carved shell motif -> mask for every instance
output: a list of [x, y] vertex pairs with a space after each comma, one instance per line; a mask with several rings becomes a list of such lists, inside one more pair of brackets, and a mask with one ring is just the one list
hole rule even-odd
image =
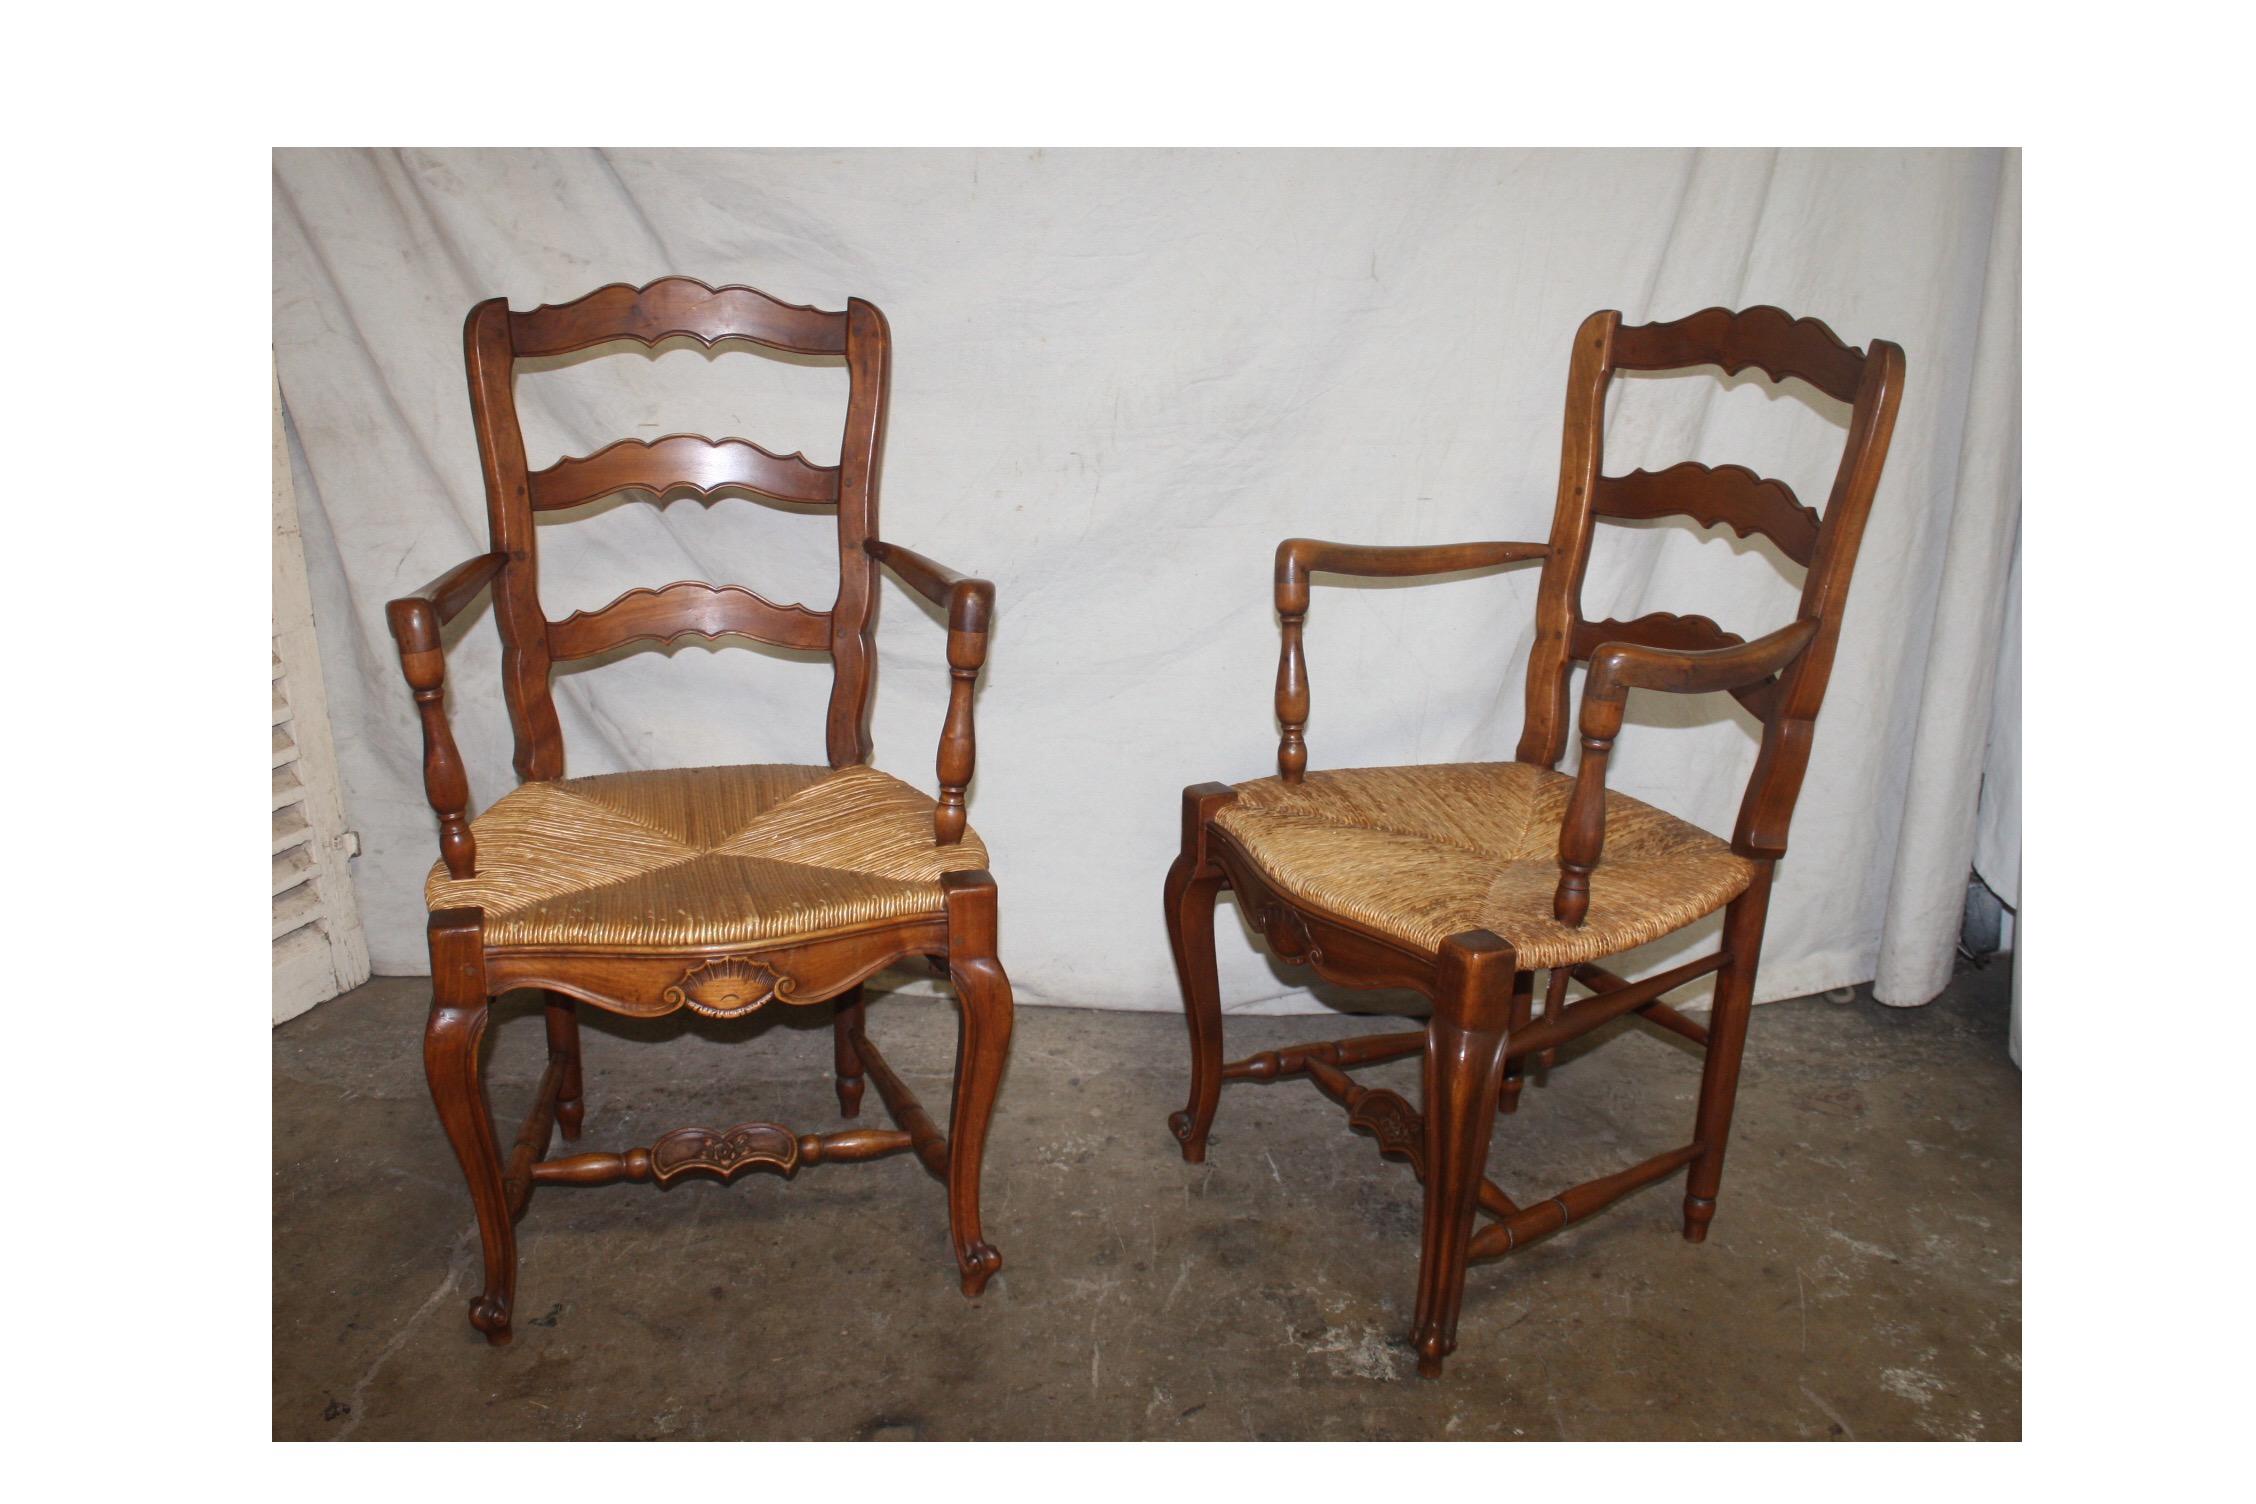
[[757, 960], [729, 957], [701, 962], [688, 970], [680, 980], [663, 991], [662, 1000], [668, 1007], [686, 1007], [707, 1017], [730, 1018], [749, 1014], [773, 999], [787, 999], [797, 987], [794, 979]]
[[1286, 961], [1297, 964], [1320, 964], [1324, 958], [1323, 950], [1311, 940], [1298, 914], [1284, 904], [1272, 903], [1266, 906], [1262, 914], [1262, 926], [1265, 938], [1272, 951]]
[[1381, 1154], [1408, 1161], [1421, 1182], [1425, 1178], [1423, 1117], [1399, 1095], [1382, 1088], [1369, 1090], [1359, 1099], [1349, 1115], [1350, 1126], [1370, 1131], [1376, 1139]]
[[801, 1156], [798, 1141], [786, 1128], [770, 1123], [740, 1124], [723, 1132], [699, 1128], [675, 1130], [658, 1139], [649, 1152], [654, 1179], [662, 1186], [683, 1174], [706, 1173], [727, 1181], [750, 1169], [765, 1169], [789, 1179], [796, 1174]]

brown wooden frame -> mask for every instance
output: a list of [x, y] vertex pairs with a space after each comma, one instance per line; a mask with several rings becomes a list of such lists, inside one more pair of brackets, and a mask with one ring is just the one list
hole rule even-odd
[[[1430, 956], [1277, 889], [1214, 818], [1237, 794], [1218, 782], [1185, 789], [1181, 851], [1167, 877], [1163, 900], [1192, 1042], [1189, 1104], [1169, 1119], [1186, 1161], [1203, 1162], [1223, 1082], [1304, 1075], [1425, 1183], [1425, 1212], [1413, 1333], [1421, 1374], [1436, 1375], [1455, 1343], [1468, 1263], [1501, 1256], [1687, 1166], [1684, 1236], [1701, 1242], [1714, 1215], [1774, 866], [1782, 854], [1834, 655], [1853, 567], [1901, 399], [1904, 353], [1886, 340], [1856, 350], [1819, 322], [1760, 306], [1626, 328], [1615, 311], [1593, 313], [1577, 331], [1570, 366], [1559, 490], [1549, 542], [1374, 547], [1289, 538], [1277, 549], [1275, 602], [1283, 633], [1276, 696], [1279, 777], [1292, 784], [1305, 777], [1310, 699], [1302, 633], [1314, 574], [1407, 578], [1542, 559], [1520, 762], [1552, 769], [1567, 750], [1570, 668], [1590, 664], [1580, 712], [1581, 759], [1560, 836], [1556, 918], [1582, 924], [1591, 872], [1603, 859], [1605, 768], [1630, 689], [1733, 693], [1762, 723], [1761, 741], [1731, 846], [1756, 866], [1752, 883], [1727, 909], [1720, 951], [1633, 983], [1591, 963], [1550, 972], [1538, 1021], [1533, 981], [1506, 940], [1483, 929], [1451, 936]], [[1548, 1062], [1559, 1045], [1630, 1012], [1702, 1046], [1705, 1064], [1691, 1143], [1523, 1208], [1485, 1175], [1495, 1116], [1515, 1109], [1528, 1061]], [[1821, 518], [1783, 485], [1736, 466], [1678, 465], [1656, 473], [1602, 474], [1604, 397], [1613, 373], [1709, 367], [1800, 379], [1852, 407], [1843, 457]], [[1750, 642], [1701, 617], [1657, 613], [1629, 622], [1584, 620], [1579, 599], [1597, 519], [1640, 520], [1676, 515], [1765, 537], [1808, 572], [1795, 621]], [[1270, 1051], [1225, 1065], [1213, 942], [1213, 905], [1227, 886], [1275, 955], [1349, 987], [1414, 989], [1433, 1003], [1430, 1023], [1419, 1030]], [[1347, 1068], [1421, 1054], [1425, 1110], [1348, 1078]], [[1668, 1007], [1662, 995], [1711, 973], [1718, 979], [1706, 1024]], [[1569, 1003], [1573, 982], [1592, 995]]]
[[[614, 284], [571, 302], [515, 313], [500, 297], [478, 304], [465, 321], [465, 360], [488, 501], [491, 549], [386, 608], [423, 729], [426, 794], [439, 819], [441, 858], [452, 877], [471, 877], [477, 861], [467, 778], [445, 710], [443, 627], [490, 587], [503, 646], [504, 687], [520, 780], [562, 778], [565, 752], [549, 681], [553, 664], [635, 642], [732, 635], [829, 654], [834, 665], [825, 741], [832, 768], [868, 761], [875, 581], [881, 566], [946, 612], [950, 695], [937, 750], [936, 844], [961, 842], [974, 763], [973, 690], [987, 651], [994, 588], [876, 536], [891, 337], [882, 313], [858, 298], [836, 313], [783, 303], [753, 289], [668, 277], [638, 288]], [[484, 1283], [469, 1320], [495, 1345], [510, 1340], [517, 1260], [514, 1228], [535, 1186], [733, 1176], [755, 1168], [790, 1177], [803, 1165], [910, 1152], [946, 1187], [953, 1249], [965, 1295], [978, 1296], [1002, 1262], [982, 1231], [978, 1196], [984, 1141], [1013, 1026], [1011, 988], [997, 957], [996, 884], [985, 870], [947, 875], [944, 913], [794, 945], [650, 951], [488, 947], [480, 909], [443, 909], [429, 916], [434, 999], [424, 1045], [428, 1080], [443, 1124], [468, 1179], [483, 1243]], [[643, 1149], [547, 1158], [554, 1129], [576, 1141], [584, 1118], [577, 1006], [583, 1002], [628, 1016], [656, 1016], [684, 1007], [714, 1017], [742, 1017], [775, 1000], [802, 1007], [834, 999], [837, 1096], [844, 1116], [857, 1116], [866, 1076], [899, 1127], [800, 1135], [771, 1122], [676, 1130]], [[747, 341], [797, 355], [842, 357], [851, 382], [840, 463], [828, 468], [739, 439], [672, 434], [529, 470], [512, 392], [515, 363], [629, 339], [653, 346], [672, 338]], [[535, 512], [572, 507], [623, 490], [713, 497], [734, 491], [837, 508], [839, 592], [828, 610], [776, 604], [743, 587], [687, 582], [629, 592], [602, 609], [548, 621], [538, 602]], [[882, 967], [921, 956], [946, 966], [959, 999], [961, 1031], [950, 1131], [944, 1135], [868, 1039], [861, 983]], [[478, 1064], [490, 999], [517, 987], [545, 992], [549, 1062], [528, 1117], [508, 1153], [497, 1139]]]

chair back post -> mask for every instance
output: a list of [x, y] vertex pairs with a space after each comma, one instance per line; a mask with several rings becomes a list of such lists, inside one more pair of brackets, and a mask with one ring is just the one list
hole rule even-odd
[[515, 745], [514, 766], [521, 781], [562, 778], [565, 767], [563, 739], [550, 688], [551, 659], [538, 594], [537, 550], [526, 456], [514, 395], [514, 352], [507, 299], [493, 298], [474, 306], [465, 323], [465, 360], [473, 418], [487, 498], [490, 550], [507, 559], [493, 584], [497, 627], [501, 636], [504, 696]]
[[841, 453], [838, 534], [840, 566], [839, 592], [831, 611], [830, 644], [835, 679], [826, 722], [826, 746], [831, 767], [867, 763], [873, 749], [867, 721], [874, 682], [874, 605], [879, 565], [864, 549], [865, 542], [879, 537], [879, 476], [889, 395], [890, 334], [886, 319], [876, 307], [857, 298], [848, 300], [846, 351], [850, 382], [849, 411]]
[[1791, 819], [1807, 767], [1817, 717], [1828, 686], [1854, 568], [1900, 406], [1905, 366], [1904, 351], [1890, 341], [1873, 340], [1854, 393], [1850, 431], [1822, 520], [1799, 609], [1800, 619], [1815, 622], [1815, 633], [1798, 658], [1780, 675], [1734, 834], [1733, 850], [1755, 859], [1776, 860], [1784, 856]]
[[1515, 760], [1552, 768], [1564, 754], [1570, 726], [1569, 683], [1574, 658], [1572, 643], [1580, 618], [1579, 602], [1593, 535], [1593, 499], [1602, 467], [1605, 393], [1613, 371], [1612, 346], [1621, 315], [1614, 310], [1601, 310], [1586, 317], [1576, 334], [1570, 364], [1563, 429], [1561, 469], [1553, 527], [1538, 584], [1536, 633], [1530, 656], [1522, 737]]

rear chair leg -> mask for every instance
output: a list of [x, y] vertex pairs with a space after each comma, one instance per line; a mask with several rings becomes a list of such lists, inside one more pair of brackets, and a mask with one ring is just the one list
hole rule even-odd
[[961, 1025], [951, 1117], [947, 1182], [951, 1235], [965, 1296], [976, 1299], [1002, 1265], [1002, 1254], [983, 1238], [979, 1201], [985, 1139], [1009, 1047], [1014, 1007], [1008, 978], [995, 955], [997, 938], [996, 887], [990, 874], [976, 870], [944, 876], [949, 930], [949, 968], [958, 996]]
[[1751, 887], [1730, 905], [1724, 927], [1723, 948], [1729, 958], [1717, 981], [1699, 1097], [1694, 1137], [1703, 1150], [1690, 1164], [1684, 1207], [1684, 1237], [1695, 1244], [1704, 1241], [1715, 1212], [1748, 1024], [1767, 907], [1770, 877], [1767, 865]]
[[866, 1009], [861, 989], [858, 985], [838, 997], [834, 1019], [834, 1060], [837, 1096], [842, 1116], [850, 1118], [858, 1116], [864, 1089], [862, 1059], [852, 1037], [865, 1027]]
[[1221, 870], [1207, 861], [1205, 853], [1206, 825], [1213, 812], [1235, 796], [1227, 786], [1209, 783], [1184, 790], [1182, 852], [1169, 870], [1163, 890], [1163, 908], [1183, 999], [1191, 1047], [1191, 1079], [1188, 1105], [1167, 1120], [1187, 1163], [1203, 1163], [1221, 1089], [1223, 1032], [1214, 943], [1214, 907], [1225, 881]]
[[425, 1037], [426, 1075], [441, 1122], [466, 1176], [482, 1241], [484, 1290], [470, 1302], [469, 1321], [495, 1346], [509, 1343], [517, 1261], [513, 1225], [503, 1181], [503, 1163], [479, 1069], [479, 1046], [489, 1018], [484, 976], [481, 910], [435, 910], [429, 928], [434, 994]]
[[1413, 1337], [1421, 1376], [1439, 1377], [1444, 1360], [1455, 1347], [1479, 1187], [1483, 1178], [1504, 1075], [1509, 1022], [1515, 991], [1515, 953], [1508, 943], [1485, 931], [1472, 931], [1446, 938], [1441, 949], [1424, 1067], [1426, 1176], [1423, 1233]]
[[[1532, 1014], [1532, 972], [1523, 971], [1516, 973], [1508, 1028], [1514, 1035], [1529, 1026]], [[1516, 1112], [1524, 1084], [1528, 1062], [1524, 1056], [1507, 1060], [1499, 1108], [1502, 1113], [1509, 1114]]]
[[[1555, 1022], [1562, 1014], [1565, 1007], [1566, 995], [1571, 977], [1571, 968], [1553, 966], [1547, 974], [1542, 1017], [1546, 1023]], [[1556, 1046], [1538, 1052], [1534, 1064], [1541, 1073], [1539, 1080], [1546, 1087], [1549, 1083], [1549, 1076], [1557, 1061]]]
[[580, 1139], [584, 1120], [584, 1107], [579, 1028], [576, 999], [551, 991], [545, 998], [547, 1041], [551, 1059], [562, 1063], [563, 1069], [555, 1113], [558, 1126], [567, 1142]]

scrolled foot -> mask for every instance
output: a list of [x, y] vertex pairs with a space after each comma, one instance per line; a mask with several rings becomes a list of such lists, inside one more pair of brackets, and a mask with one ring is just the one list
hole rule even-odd
[[1204, 1163], [1207, 1148], [1206, 1133], [1195, 1123], [1190, 1111], [1182, 1110], [1171, 1114], [1168, 1120], [1170, 1131], [1180, 1144], [1184, 1161], [1193, 1164]]
[[1687, 1195], [1684, 1202], [1684, 1236], [1687, 1241], [1697, 1244], [1705, 1241], [1710, 1223], [1714, 1217], [1716, 1205], [1714, 1199]]
[[509, 1345], [513, 1337], [510, 1321], [510, 1310], [506, 1304], [489, 1296], [481, 1295], [470, 1300], [468, 1314], [471, 1325], [486, 1337], [489, 1344], [496, 1347]]
[[962, 1292], [968, 1298], [976, 1299], [982, 1295], [988, 1282], [1002, 1267], [1002, 1256], [993, 1246], [982, 1241], [959, 1250], [958, 1255]]

